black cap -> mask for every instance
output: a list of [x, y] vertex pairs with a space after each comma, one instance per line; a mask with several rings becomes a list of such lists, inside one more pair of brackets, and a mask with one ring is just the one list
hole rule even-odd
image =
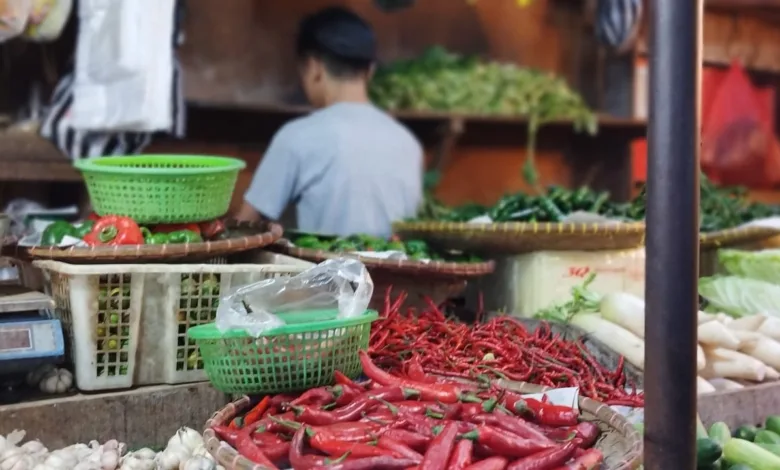
[[375, 60], [377, 44], [375, 35], [370, 25], [356, 14], [348, 9], [337, 7], [331, 7], [308, 16], [301, 22], [298, 37], [297, 49], [299, 55], [304, 56], [311, 53], [324, 53], [344, 60], [372, 62]]

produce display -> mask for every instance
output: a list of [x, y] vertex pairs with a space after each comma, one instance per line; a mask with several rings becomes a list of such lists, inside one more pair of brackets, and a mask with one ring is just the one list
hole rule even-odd
[[466, 222], [486, 214], [492, 222], [561, 222], [567, 216], [574, 212], [587, 212], [611, 218], [632, 220], [644, 217], [644, 205], [637, 200], [627, 204], [622, 204], [611, 201], [608, 192], [596, 192], [586, 187], [570, 190], [556, 186], [550, 186], [544, 195], [535, 196], [523, 193], [517, 193], [504, 196], [493, 206], [487, 207], [476, 204], [469, 204], [458, 207], [447, 207], [436, 201], [429, 193], [417, 217], [422, 220], [435, 220], [457, 222]]
[[440, 47], [431, 47], [418, 58], [398, 61], [379, 68], [370, 85], [370, 95], [374, 103], [389, 110], [442, 111], [481, 114], [515, 115], [527, 117], [538, 126], [553, 120], [571, 119], [577, 128], [585, 129], [592, 133], [596, 131], [596, 118], [579, 94], [573, 91], [564, 80], [549, 73], [517, 66], [513, 64], [486, 61], [474, 56], [462, 56]]
[[[780, 379], [780, 319], [755, 314], [736, 319], [724, 314], [711, 314], [699, 312], [697, 368], [699, 372], [698, 393], [707, 393], [718, 390], [743, 388], [743, 383], [770, 381]], [[640, 369], [644, 370], [645, 306], [644, 300], [631, 294], [619, 292], [601, 296], [588, 290], [588, 286], [596, 276], [591, 275], [583, 284], [573, 289], [572, 301], [538, 312], [537, 316], [544, 319], [572, 324], [625, 357], [631, 364]]]
[[129, 217], [113, 216], [100, 217], [93, 215], [90, 219], [78, 224], [71, 224], [65, 221], [56, 221], [45, 228], [41, 238], [41, 246], [58, 246], [66, 236], [80, 239], [89, 246], [103, 246], [136, 245], [145, 244], [154, 245], [193, 243], [221, 239], [227, 236], [226, 228], [220, 220], [195, 224], [161, 224], [150, 227], [141, 227]]
[[595, 423], [584, 421], [574, 409], [520, 396], [513, 392], [449, 380], [420, 373], [414, 377], [394, 375], [379, 369], [365, 352], [361, 352], [361, 362], [368, 381], [359, 384], [337, 372], [335, 386], [311, 389], [299, 395], [267, 396], [243, 416], [224, 426], [213, 427], [216, 434], [246, 458], [269, 469], [288, 468], [295, 470], [318, 468], [338, 470], [401, 469], [495, 469], [499, 470], [564, 469], [594, 470], [600, 468], [603, 458], [601, 451], [593, 447], [601, 433]]
[[[472, 203], [457, 207], [449, 207], [442, 204], [428, 193], [418, 215], [418, 220], [433, 220], [459, 222], [466, 222], [478, 217], [488, 215], [493, 222], [559, 222], [572, 213], [581, 211], [600, 215], [614, 220], [633, 221], [641, 221], [645, 220], [646, 204], [646, 189], [642, 188], [639, 194], [629, 202], [619, 203], [611, 200], [608, 192], [598, 192], [586, 187], [571, 190], [551, 185], [543, 194], [535, 195], [520, 193], [510, 194], [503, 197], [494, 205], [489, 207]], [[747, 189], [740, 187], [718, 188], [702, 174], [701, 183], [700, 211], [701, 215], [700, 232], [709, 232], [736, 227], [754, 220], [780, 215], [780, 206], [770, 205], [749, 201]]]
[[396, 238], [386, 239], [363, 234], [354, 235], [346, 237], [321, 236], [310, 234], [302, 234], [295, 236], [291, 236], [291, 242], [297, 247], [337, 253], [360, 252], [379, 252], [394, 251], [404, 253], [410, 260], [427, 260], [461, 262], [481, 262], [482, 260], [475, 256], [456, 253], [439, 253], [435, 251], [424, 241], [416, 240], [402, 241]]
[[198, 432], [190, 428], [182, 427], [169, 440], [161, 453], [146, 447], [128, 453], [125, 444], [112, 439], [101, 444], [97, 441], [92, 441], [88, 444], [79, 443], [58, 450], [49, 450], [39, 440], [29, 440], [24, 443], [25, 431], [15, 431], [6, 436], [0, 435], [0, 468], [10, 470], [199, 470], [225, 470], [222, 466], [218, 465], [204, 446], [203, 438]]
[[431, 302], [429, 308], [423, 311], [401, 310], [405, 298], [403, 294], [394, 300], [386, 298], [383, 316], [373, 324], [369, 351], [375, 361], [389, 370], [414, 376], [422, 372], [477, 380], [503, 378], [557, 388], [566, 387], [579, 387], [582, 395], [612, 405], [643, 406], [644, 396], [634, 390], [624, 374], [622, 356], [616, 371], [608, 370], [599, 364], [581, 341], [567, 341], [554, 335], [548, 328], [541, 328], [532, 333], [516, 319], [509, 316], [498, 316], [485, 323], [469, 325], [449, 319]]
[[701, 278], [699, 282], [699, 294], [707, 303], [706, 309], [725, 312], [736, 317], [753, 314], [760, 312], [780, 319], [780, 264], [778, 260], [780, 251], [772, 249], [758, 251], [718, 250], [718, 261], [724, 272], [723, 275]]
[[771, 416], [766, 419], [763, 427], [748, 425], [741, 426], [732, 432], [724, 422], [713, 423], [708, 432], [699, 420], [697, 427], [697, 468], [702, 469], [765, 470], [780, 468], [780, 416]]

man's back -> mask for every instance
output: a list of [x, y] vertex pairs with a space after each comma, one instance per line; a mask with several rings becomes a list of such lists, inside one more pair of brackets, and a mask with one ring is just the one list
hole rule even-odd
[[246, 200], [267, 216], [278, 218], [288, 197], [297, 204], [299, 230], [343, 235], [366, 233], [381, 236], [390, 236], [391, 222], [415, 215], [422, 196], [423, 151], [414, 136], [394, 119], [370, 104], [341, 102], [285, 125], [276, 136], [269, 149], [246, 196]]

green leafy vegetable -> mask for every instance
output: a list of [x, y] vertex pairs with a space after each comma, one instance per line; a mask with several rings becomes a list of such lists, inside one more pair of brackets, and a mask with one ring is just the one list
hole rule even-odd
[[764, 314], [780, 317], [780, 286], [758, 280], [733, 276], [701, 278], [699, 282], [699, 294], [709, 302], [711, 308], [738, 317], [749, 315]]

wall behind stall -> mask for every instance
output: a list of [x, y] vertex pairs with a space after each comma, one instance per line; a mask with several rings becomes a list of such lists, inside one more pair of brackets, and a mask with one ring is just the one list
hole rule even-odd
[[[244, 106], [302, 102], [294, 54], [294, 41], [297, 25], [302, 16], [323, 7], [336, 4], [349, 6], [371, 22], [379, 36], [381, 61], [414, 56], [429, 46], [439, 44], [463, 53], [474, 53], [556, 72], [573, 81], [576, 77], [576, 69], [573, 25], [578, 19], [572, 6], [560, 7], [561, 2], [554, 0], [536, 0], [532, 6], [521, 10], [513, 0], [482, 0], [472, 7], [464, 0], [418, 0], [415, 8], [390, 14], [381, 12], [368, 0], [308, 0], [289, 2], [270, 0], [231, 0], [227, 2], [208, 0], [189, 0], [185, 30], [188, 41], [179, 54], [185, 69], [187, 99], [203, 104], [226, 104]], [[440, 186], [440, 195], [447, 203], [459, 203], [472, 200], [485, 203], [493, 202], [508, 191], [520, 189], [523, 185], [520, 172], [523, 161], [524, 127], [518, 125], [516, 142], [511, 138], [496, 146], [493, 142], [456, 147]], [[247, 161], [247, 169], [240, 178], [233, 203], [238, 205], [270, 135], [258, 132], [258, 143], [254, 145], [204, 144], [196, 133], [189, 135], [187, 142], [160, 142], [148, 150], [222, 154], [241, 157]], [[539, 163], [543, 181], [567, 183], [571, 173], [559, 153], [540, 152]]]

